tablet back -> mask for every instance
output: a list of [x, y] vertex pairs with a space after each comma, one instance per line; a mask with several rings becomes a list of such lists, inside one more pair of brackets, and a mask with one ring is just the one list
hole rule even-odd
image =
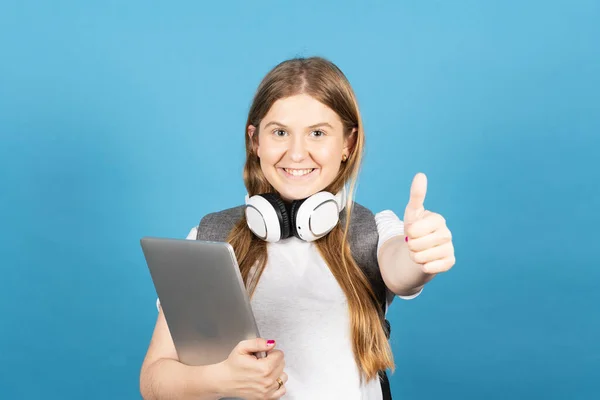
[[228, 243], [146, 237], [141, 239], [141, 244], [153, 282], [180, 360], [185, 365], [204, 365], [217, 363], [225, 360], [240, 341], [260, 337], [247, 294], [232, 247]]

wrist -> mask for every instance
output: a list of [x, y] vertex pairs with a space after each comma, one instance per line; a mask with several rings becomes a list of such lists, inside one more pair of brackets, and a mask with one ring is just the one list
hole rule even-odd
[[395, 294], [404, 297], [411, 297], [420, 292], [425, 284], [431, 280], [435, 275], [424, 272], [421, 265], [414, 262], [410, 256], [408, 247], [404, 240], [404, 236], [397, 235], [389, 239], [380, 247], [378, 259], [382, 276], [387, 287]]

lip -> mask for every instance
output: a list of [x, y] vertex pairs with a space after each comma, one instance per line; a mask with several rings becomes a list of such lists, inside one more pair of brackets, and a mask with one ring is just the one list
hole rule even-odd
[[[278, 167], [277, 169], [279, 173], [287, 179], [292, 180], [305, 180], [310, 179], [318, 173], [319, 169], [320, 168], [314, 168], [313, 171], [305, 175], [299, 176], [295, 176], [288, 173], [283, 169], [285, 168]], [[299, 169], [310, 169], [308, 168], [296, 168]]]

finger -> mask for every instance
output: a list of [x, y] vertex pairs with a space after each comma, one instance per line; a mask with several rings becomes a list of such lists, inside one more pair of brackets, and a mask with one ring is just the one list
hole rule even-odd
[[452, 234], [450, 230], [445, 226], [444, 227], [424, 236], [414, 239], [409, 240], [407, 243], [409, 250], [413, 252], [418, 252], [444, 244], [452, 241]]
[[284, 356], [283, 352], [279, 350], [275, 350], [270, 353], [268, 357], [258, 361], [263, 364], [262, 369], [267, 377], [274, 380], [282, 373], [285, 367], [285, 363]]
[[278, 399], [285, 395], [286, 391], [286, 384], [288, 380], [288, 375], [284, 372], [283, 371], [281, 375], [279, 378], [282, 380], [283, 384], [279, 389], [278, 387], [279, 385], [277, 381], [275, 381], [275, 389], [276, 389], [271, 398], [272, 399]]
[[427, 179], [426, 175], [422, 173], [419, 173], [414, 176], [411, 186], [410, 191], [409, 201], [405, 210], [405, 223], [408, 218], [408, 223], [413, 222], [413, 220], [419, 218], [421, 213], [424, 211], [424, 203], [426, 195], [427, 189]]
[[415, 263], [424, 265], [430, 262], [443, 259], [454, 255], [454, 251], [453, 244], [450, 242], [442, 245], [431, 248], [418, 252], [409, 254], [411, 258]]
[[266, 353], [268, 357], [269, 355], [270, 354], [274, 352], [278, 352], [281, 353], [280, 349], [276, 349], [275, 346], [271, 346], [270, 351], [269, 349]]
[[443, 259], [430, 262], [422, 266], [424, 272], [433, 274], [435, 273], [439, 273], [447, 271], [454, 266], [456, 260], [453, 254], [452, 256]]
[[278, 390], [277, 389], [278, 385], [277, 380], [277, 378], [280, 378], [282, 381], [284, 386], [287, 383], [288, 379], [288, 374], [283, 371], [282, 371], [274, 378], [275, 384], [274, 389]]
[[285, 367], [285, 363], [283, 362], [281, 362], [274, 366], [272, 377], [273, 375], [273, 379], [275, 379], [283, 374]]
[[446, 223], [445, 219], [439, 214], [425, 211], [422, 218], [418, 220], [413, 223], [406, 225], [405, 223], [405, 232], [406, 236], [410, 239], [417, 239], [423, 237], [436, 231], [444, 227]]
[[273, 370], [279, 365], [283, 365], [284, 363], [284, 353], [280, 350], [272, 350], [268, 355], [267, 357], [258, 361], [265, 363], [269, 365], [271, 370]]
[[239, 354], [253, 354], [259, 352], [265, 352], [271, 350], [275, 345], [274, 340], [269, 340], [262, 338], [256, 338], [242, 341], [237, 344], [236, 349]]
[[272, 346], [271, 350], [267, 351], [266, 353], [267, 357], [272, 353], [278, 350], [275, 350]]

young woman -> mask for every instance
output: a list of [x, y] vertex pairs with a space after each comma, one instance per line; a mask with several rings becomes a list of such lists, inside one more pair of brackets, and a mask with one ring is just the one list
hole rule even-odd
[[[332, 63], [321, 57], [286, 60], [269, 72], [260, 84], [249, 112], [245, 133], [246, 149], [244, 180], [248, 193], [244, 206], [208, 214], [189, 234], [188, 239], [227, 240], [234, 248], [259, 329], [264, 338], [240, 342], [227, 359], [218, 364], [199, 367], [180, 364], [161, 309], [141, 372], [140, 385], [144, 399], [215, 399], [226, 397], [253, 399], [391, 399], [384, 371], [394, 367], [385, 312], [393, 297], [414, 298], [436, 274], [450, 269], [455, 263], [451, 234], [443, 217], [424, 208], [427, 183], [425, 175], [420, 173], [414, 177], [402, 222], [391, 210], [375, 214], [351, 200], [366, 140], [355, 95], [344, 74]], [[267, 351], [267, 358], [257, 359], [253, 354], [258, 351]]]

